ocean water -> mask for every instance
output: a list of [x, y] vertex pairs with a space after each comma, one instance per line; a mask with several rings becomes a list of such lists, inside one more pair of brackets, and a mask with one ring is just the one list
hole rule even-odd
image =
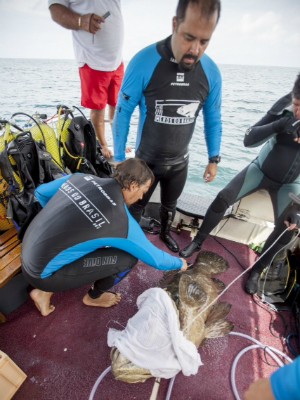
[[[190, 193], [213, 197], [240, 171], [258, 154], [259, 148], [247, 149], [243, 147], [243, 139], [246, 129], [260, 119], [276, 100], [290, 91], [292, 87], [299, 70], [295, 68], [256, 66], [226, 65], [219, 65], [223, 79], [223, 102], [222, 109], [223, 135], [221, 153], [222, 159], [218, 169], [218, 174], [214, 182], [208, 184], [203, 181], [203, 175], [207, 162], [207, 154], [203, 131], [203, 124], [201, 112], [198, 118], [195, 131], [190, 146], [190, 156], [189, 173], [185, 191]], [[49, 118], [56, 113], [57, 104], [80, 106], [80, 88], [78, 70], [75, 60], [15, 59], [0, 59], [0, 119], [10, 119], [13, 113], [24, 112], [31, 115], [35, 113], [46, 113]], [[135, 110], [132, 120], [131, 130], [129, 136], [129, 144], [134, 146], [138, 117], [138, 112]], [[109, 127], [107, 133], [108, 142], [112, 145], [112, 139]], [[82, 109], [85, 115], [89, 116], [89, 110]]]

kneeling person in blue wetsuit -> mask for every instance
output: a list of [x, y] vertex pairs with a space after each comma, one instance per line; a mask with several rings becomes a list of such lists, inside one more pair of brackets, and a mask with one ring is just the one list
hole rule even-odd
[[70, 175], [39, 187], [36, 191], [36, 197], [44, 208], [30, 224], [25, 234], [22, 245], [22, 267], [24, 276], [34, 288], [29, 294], [44, 317], [55, 310], [50, 301], [54, 292], [77, 288], [87, 284], [93, 283], [92, 287], [83, 299], [84, 304], [91, 306], [109, 307], [119, 303], [121, 296], [107, 291], [124, 277], [133, 267], [139, 259], [155, 268], [163, 270], [185, 270], [187, 266], [185, 260], [174, 257], [157, 248], [148, 241], [138, 224], [130, 214], [127, 207], [143, 197], [153, 182], [153, 174], [144, 161], [134, 158], [119, 164], [112, 178], [100, 178], [92, 175], [80, 174]]

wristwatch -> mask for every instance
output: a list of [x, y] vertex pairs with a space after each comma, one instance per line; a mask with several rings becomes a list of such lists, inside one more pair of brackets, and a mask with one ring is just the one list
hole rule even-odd
[[209, 163], [214, 163], [218, 164], [221, 160], [221, 156], [217, 155], [218, 156], [214, 156], [209, 158]]

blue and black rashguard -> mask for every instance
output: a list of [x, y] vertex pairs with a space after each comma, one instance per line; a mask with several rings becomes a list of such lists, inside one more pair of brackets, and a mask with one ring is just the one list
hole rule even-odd
[[203, 111], [205, 137], [208, 151], [208, 157], [212, 157], [220, 155], [220, 148], [222, 132], [221, 119], [221, 92], [222, 80], [218, 67], [205, 53], [191, 71], [183, 71], [174, 58], [171, 47], [171, 36], [142, 50], [132, 59], [127, 68], [119, 95], [113, 126], [114, 146], [114, 156], [116, 161], [125, 161], [125, 151], [131, 117], [136, 107], [139, 106], [139, 119], [136, 142], [136, 156], [144, 160], [152, 171], [155, 177], [155, 181], [143, 199], [132, 206], [130, 210], [134, 217], [139, 220], [145, 207], [158, 183], [160, 183], [161, 206], [161, 220], [163, 229], [170, 213], [174, 218], [177, 200], [180, 196], [186, 181], [188, 169], [188, 147], [194, 131], [196, 120], [201, 110]]
[[192, 71], [181, 71], [179, 65], [175, 60], [171, 48], [171, 37], [169, 37], [142, 50], [132, 59], [127, 68], [119, 95], [118, 103], [113, 126], [114, 142], [114, 154], [116, 161], [125, 161], [125, 150], [131, 116], [137, 105], [140, 111], [136, 145], [136, 156], [143, 159], [150, 164], [174, 165], [182, 162], [188, 155], [188, 146], [194, 130], [196, 119], [201, 109], [203, 108], [204, 128], [209, 157], [219, 155], [222, 131], [221, 122], [221, 89], [222, 81], [218, 67], [205, 53]]
[[112, 178], [101, 178], [91, 175], [75, 174], [37, 187], [36, 196], [43, 208], [29, 226], [25, 234], [22, 245], [22, 260], [23, 270], [31, 283], [42, 290], [58, 291], [80, 286], [114, 274], [132, 266], [140, 259], [154, 268], [165, 270], [181, 269], [183, 261], [162, 251], [149, 242], [140, 227], [130, 214], [124, 202], [122, 191], [119, 184]]

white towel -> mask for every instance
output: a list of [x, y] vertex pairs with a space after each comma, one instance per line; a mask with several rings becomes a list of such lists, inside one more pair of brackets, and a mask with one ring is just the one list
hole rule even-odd
[[129, 319], [126, 328], [122, 331], [110, 328], [108, 332], [108, 346], [118, 348], [121, 354], [138, 366], [149, 370], [154, 377], [170, 379], [180, 371], [187, 376], [196, 374], [200, 365], [202, 364], [197, 348], [193, 343], [185, 338], [180, 328], [178, 316], [171, 299], [167, 293], [162, 288], [150, 288], [144, 292], [138, 297], [137, 302], [138, 311], [133, 317]]

